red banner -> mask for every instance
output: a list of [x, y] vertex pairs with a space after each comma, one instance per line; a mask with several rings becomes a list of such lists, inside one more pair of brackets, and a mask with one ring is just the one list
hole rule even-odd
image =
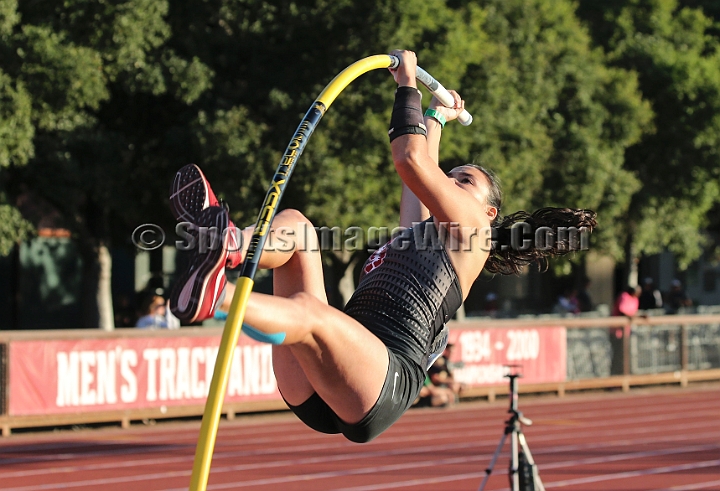
[[[178, 337], [95, 339], [66, 341], [10, 341], [9, 346], [9, 367], [8, 415], [58, 414], [94, 411], [205, 404], [220, 340], [219, 336], [202, 337]], [[531, 329], [451, 329], [450, 336], [455, 345], [451, 361], [461, 365], [454, 370], [454, 378], [471, 386], [505, 384], [506, 364], [522, 365], [523, 383], [557, 382], [566, 380], [566, 348], [565, 329], [561, 327]], [[242, 336], [234, 355], [225, 402], [238, 402], [281, 399], [272, 368], [272, 347]]]
[[452, 374], [456, 380], [471, 386], [481, 386], [507, 384], [509, 379], [503, 377], [507, 372], [506, 365], [520, 365], [522, 376], [521, 383], [533, 383], [560, 382], [566, 380], [566, 331], [564, 327], [539, 328], [451, 330], [450, 341], [455, 344], [450, 361], [456, 364]]
[[[54, 414], [78, 412], [204, 404], [208, 392], [220, 341], [220, 337], [127, 338], [68, 341], [14, 341], [9, 343], [9, 415]], [[226, 402], [238, 402], [276, 399], [280, 398], [272, 368], [272, 345], [258, 343], [243, 335], [235, 351], [226, 396]]]

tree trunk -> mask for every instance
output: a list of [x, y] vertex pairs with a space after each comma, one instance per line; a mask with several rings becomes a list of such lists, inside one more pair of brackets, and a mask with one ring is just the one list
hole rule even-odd
[[336, 252], [331, 252], [326, 255], [328, 268], [325, 276], [326, 288], [328, 295], [329, 303], [337, 308], [343, 308], [354, 292], [356, 287], [355, 269], [361, 261], [364, 263], [368, 256], [365, 250], [352, 252], [348, 251]]
[[340, 293], [343, 299], [343, 305], [347, 303], [354, 292], [356, 288], [355, 271], [355, 267], [360, 260], [364, 260], [364, 256], [362, 257], [358, 254], [352, 254], [347, 262], [342, 276], [339, 282], [338, 287]]
[[80, 248], [83, 262], [82, 295], [83, 328], [98, 328], [105, 331], [112, 331], [115, 327], [112, 301], [111, 282], [112, 259], [106, 243], [89, 240], [90, 244], [83, 244]]
[[96, 300], [99, 316], [99, 322], [98, 326], [101, 330], [108, 331], [115, 330], [111, 283], [112, 275], [112, 258], [108, 247], [103, 243], [98, 249], [99, 276]]
[[634, 233], [629, 232], [626, 238], [624, 250], [625, 255], [624, 266], [624, 272], [625, 286], [630, 287], [636, 287], [638, 284], [638, 259], [634, 242]]

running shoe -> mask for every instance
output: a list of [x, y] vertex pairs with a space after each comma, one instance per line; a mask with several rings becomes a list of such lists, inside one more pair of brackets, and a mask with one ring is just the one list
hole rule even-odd
[[228, 261], [228, 250], [231, 235], [228, 231], [229, 220], [227, 210], [217, 206], [211, 206], [199, 212], [195, 219], [194, 224], [186, 230], [195, 239], [194, 246], [191, 250], [187, 268], [177, 279], [170, 297], [170, 304], [172, 313], [185, 323], [192, 323], [212, 317], [217, 307], [222, 303], [221, 298], [226, 285], [225, 269]]
[[[223, 203], [218, 200], [205, 176], [198, 166], [194, 164], [188, 164], [179, 170], [176, 174], [170, 190], [170, 198], [171, 210], [175, 218], [179, 221], [184, 221], [196, 224], [200, 213], [211, 207], [224, 207]], [[228, 248], [229, 253], [227, 267], [232, 270], [242, 263], [241, 244], [241, 237], [238, 236], [239, 232], [232, 221], [228, 221], [228, 233], [230, 242]]]

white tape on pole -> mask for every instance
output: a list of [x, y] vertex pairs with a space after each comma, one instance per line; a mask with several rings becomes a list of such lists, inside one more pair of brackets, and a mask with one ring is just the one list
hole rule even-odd
[[[452, 107], [454, 104], [453, 96], [433, 77], [425, 70], [418, 66], [416, 70], [416, 78], [446, 107]], [[467, 126], [471, 124], [473, 120], [472, 116], [467, 110], [463, 110], [457, 119], [462, 125]], [[394, 61], [392, 68], [399, 66], [399, 59], [394, 56], [390, 56]]]

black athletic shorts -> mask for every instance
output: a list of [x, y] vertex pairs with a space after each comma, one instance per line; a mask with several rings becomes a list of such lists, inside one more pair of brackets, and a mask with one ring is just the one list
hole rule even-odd
[[342, 421], [316, 392], [307, 400], [298, 406], [288, 405], [301, 421], [311, 428], [322, 433], [334, 434], [341, 433], [351, 441], [359, 443], [369, 442], [378, 436], [400, 418], [416, 399], [423, 385], [425, 378], [425, 374], [421, 367], [406, 356], [388, 349], [389, 361], [388, 372], [378, 400], [366, 416], [360, 421], [354, 424], [348, 424]]

